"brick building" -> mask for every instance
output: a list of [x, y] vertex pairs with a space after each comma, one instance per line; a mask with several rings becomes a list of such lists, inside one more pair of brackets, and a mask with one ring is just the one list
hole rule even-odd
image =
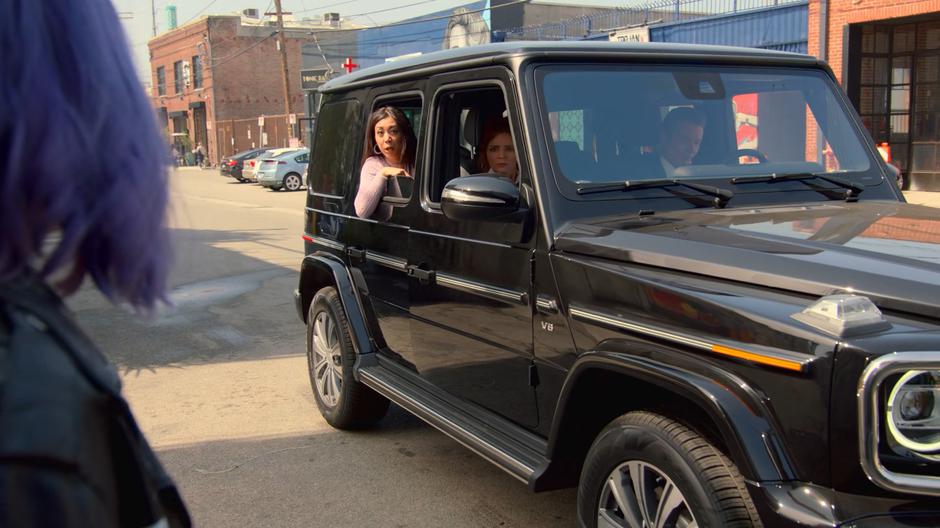
[[811, 0], [809, 5], [808, 52], [827, 60], [842, 84], [877, 144], [888, 147], [892, 161], [902, 169], [912, 189], [940, 191], [940, 0]]
[[[192, 148], [198, 142], [205, 146], [211, 163], [216, 163], [220, 158], [238, 151], [261, 146], [288, 146], [290, 136], [298, 137], [296, 124], [291, 125], [285, 112], [281, 66], [274, 18], [265, 19], [239, 15], [213, 15], [202, 17], [149, 40], [153, 103], [170, 141]], [[295, 21], [285, 16], [285, 33], [290, 89], [290, 113], [303, 115], [304, 99], [300, 81], [301, 48], [304, 43], [312, 41], [311, 30], [324, 31], [350, 28], [349, 24], [332, 14], [324, 21]]]

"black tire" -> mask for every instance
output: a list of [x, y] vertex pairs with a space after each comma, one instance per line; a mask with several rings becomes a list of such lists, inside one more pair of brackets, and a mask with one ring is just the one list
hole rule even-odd
[[[646, 503], [655, 514], [655, 502], [667, 495], [674, 497], [677, 490], [683, 503], [669, 510], [671, 517], [665, 526], [680, 526], [692, 516], [698, 527], [731, 528], [758, 527], [762, 525], [739, 471], [729, 459], [701, 436], [680, 423], [660, 415], [647, 412], [631, 412], [614, 420], [596, 438], [588, 453], [581, 475], [578, 493], [578, 515], [581, 526], [592, 528], [599, 526], [599, 515], [616, 519], [620, 526], [642, 526], [629, 520], [630, 515], [624, 513], [637, 495], [645, 495]], [[642, 475], [644, 493], [636, 494], [637, 485], [630, 478]], [[617, 482], [626, 483], [619, 496], [612, 491]], [[622, 480], [612, 479], [608, 485], [608, 478], [615, 476]]]
[[302, 177], [296, 173], [288, 173], [283, 179], [282, 184], [282, 188], [292, 192], [300, 189], [303, 183]]
[[[326, 421], [332, 426], [339, 429], [356, 429], [368, 427], [379, 421], [387, 412], [389, 401], [371, 389], [355, 380], [353, 374], [355, 355], [350, 336], [348, 322], [337, 292], [333, 287], [326, 287], [317, 292], [308, 310], [307, 335], [306, 345], [309, 377], [318, 408]], [[323, 348], [316, 348], [315, 335], [318, 340], [324, 335]], [[321, 359], [326, 356], [331, 356], [325, 363]], [[323, 325], [318, 328], [318, 321]], [[318, 382], [323, 384], [319, 389]]]

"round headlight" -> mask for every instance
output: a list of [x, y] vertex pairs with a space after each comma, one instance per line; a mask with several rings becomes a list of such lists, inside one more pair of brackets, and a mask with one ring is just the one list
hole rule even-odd
[[891, 391], [887, 403], [887, 425], [895, 440], [902, 446], [912, 451], [926, 455], [940, 453], [940, 417], [935, 402], [940, 393], [940, 371], [909, 371], [900, 378]]

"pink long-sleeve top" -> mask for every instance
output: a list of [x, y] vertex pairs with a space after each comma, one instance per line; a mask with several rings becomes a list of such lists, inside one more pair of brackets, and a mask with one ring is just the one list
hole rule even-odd
[[[387, 178], [381, 175], [382, 168], [393, 166], [382, 156], [378, 155], [369, 157], [363, 164], [360, 175], [360, 182], [354, 204], [356, 215], [361, 218], [369, 218], [382, 221], [390, 220], [392, 213], [392, 206], [388, 204], [382, 204], [381, 200], [384, 196], [401, 197], [401, 191], [396, 177]], [[405, 167], [406, 173], [411, 174], [410, 168]]]

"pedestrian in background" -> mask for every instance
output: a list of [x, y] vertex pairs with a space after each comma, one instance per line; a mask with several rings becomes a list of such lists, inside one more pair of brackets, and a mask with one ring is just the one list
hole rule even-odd
[[115, 369], [82, 332], [60, 297], [74, 293], [88, 277], [107, 298], [146, 312], [164, 298], [170, 246], [166, 226], [168, 148], [159, 133], [147, 98], [141, 89], [116, 12], [109, 0], [6, 0], [0, 3], [0, 45], [8, 74], [0, 77], [0, 221], [5, 230], [0, 240], [0, 527], [100, 527], [189, 526], [189, 518], [178, 492], [144, 438], [120, 392], [120, 379]]
[[181, 150], [178, 144], [174, 143], [171, 146], [170, 155], [171, 153], [171, 158], [176, 166], [180, 166]]
[[203, 169], [203, 164], [205, 157], [206, 153], [204, 148], [201, 143], [202, 142], [197, 142], [196, 146], [193, 152], [196, 166]]

